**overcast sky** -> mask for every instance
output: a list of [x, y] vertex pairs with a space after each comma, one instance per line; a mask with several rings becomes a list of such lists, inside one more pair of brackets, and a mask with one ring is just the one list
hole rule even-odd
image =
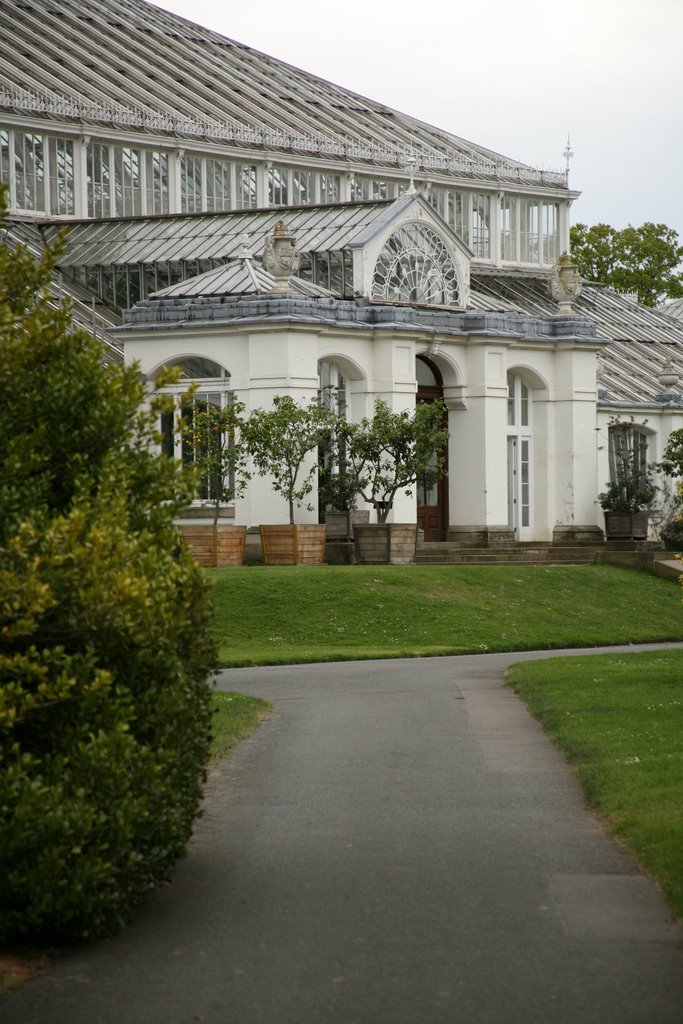
[[436, 0], [429, 4], [404, 0], [315, 0], [259, 0], [255, 3], [226, 0], [156, 0], [157, 5], [314, 74], [508, 156], [546, 169], [563, 169], [567, 135], [571, 136], [570, 186], [583, 192], [572, 211], [572, 222], [607, 222], [618, 228], [650, 221], [665, 223], [683, 236], [683, 0], [495, 0]]

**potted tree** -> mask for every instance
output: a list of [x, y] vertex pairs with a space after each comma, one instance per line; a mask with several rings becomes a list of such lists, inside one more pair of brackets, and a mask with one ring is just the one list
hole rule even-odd
[[417, 537], [417, 523], [399, 524], [387, 522], [398, 492], [403, 491], [410, 495], [414, 485], [419, 479], [431, 484], [442, 475], [444, 470], [443, 452], [448, 438], [448, 431], [444, 426], [445, 407], [441, 401], [418, 403], [412, 414], [406, 411], [395, 413], [381, 400], [376, 400], [372, 418], [364, 418], [359, 424], [343, 423], [337, 427], [346, 453], [347, 471], [359, 495], [376, 510], [377, 524], [354, 525], [356, 556], [359, 562], [389, 562], [406, 563], [414, 560]]
[[197, 495], [203, 508], [210, 510], [212, 521], [211, 525], [184, 525], [180, 527], [181, 535], [199, 561], [208, 566], [242, 565], [247, 527], [219, 522], [222, 510], [243, 495], [247, 482], [252, 477], [247, 468], [248, 455], [244, 433], [244, 403], [234, 398], [225, 407], [220, 408], [207, 401], [195, 399], [185, 410], [180, 426], [184, 461], [193, 465], [197, 484]]
[[353, 537], [353, 525], [367, 523], [369, 519], [369, 511], [356, 508], [359, 496], [358, 481], [348, 464], [343, 453], [339, 454], [338, 446], [336, 452], [327, 454], [332, 456], [333, 461], [331, 466], [321, 472], [319, 483], [319, 500], [327, 530], [327, 538], [345, 540]]
[[321, 564], [324, 560], [325, 538], [325, 526], [317, 524], [295, 524], [295, 509], [303, 507], [314, 510], [310, 498], [315, 486], [318, 469], [317, 453], [320, 446], [328, 444], [332, 427], [332, 413], [316, 403], [305, 406], [296, 403], [291, 396], [275, 396], [271, 410], [257, 409], [250, 415], [245, 429], [250, 451], [258, 473], [271, 478], [273, 488], [288, 502], [289, 524], [260, 525], [263, 559], [268, 564]]
[[610, 447], [610, 468], [612, 478], [598, 498], [605, 515], [605, 532], [608, 539], [620, 539], [645, 540], [648, 533], [649, 511], [658, 490], [652, 478], [651, 467], [646, 463], [647, 445], [643, 432], [632, 422], [624, 423], [616, 416], [609, 423]]
[[656, 506], [652, 511], [653, 529], [664, 550], [679, 552], [683, 550], [683, 481], [678, 480], [672, 485], [666, 481], [660, 488]]
[[668, 477], [674, 478], [672, 483], [665, 482], [661, 489], [654, 528], [665, 550], [683, 551], [683, 428], [670, 432], [661, 462], [655, 467]]

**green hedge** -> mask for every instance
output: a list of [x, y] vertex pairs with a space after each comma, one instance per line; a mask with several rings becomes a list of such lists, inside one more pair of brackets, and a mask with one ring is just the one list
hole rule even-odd
[[70, 333], [68, 309], [54, 309], [43, 290], [55, 254], [38, 266], [25, 251], [0, 245], [0, 564], [0, 941], [24, 938], [55, 941], [89, 938], [118, 929], [148, 888], [161, 882], [184, 850], [199, 808], [204, 770], [209, 751], [211, 707], [207, 678], [216, 661], [210, 634], [210, 605], [205, 574], [179, 547], [172, 517], [191, 495], [192, 483], [172, 460], [157, 454], [155, 429], [164, 398], [144, 404], [145, 391], [136, 368], [102, 364], [102, 346], [85, 333]]

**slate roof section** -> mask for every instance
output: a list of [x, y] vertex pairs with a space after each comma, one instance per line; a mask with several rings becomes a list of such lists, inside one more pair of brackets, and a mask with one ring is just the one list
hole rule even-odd
[[99, 125], [183, 139], [212, 140], [249, 152], [249, 147], [340, 160], [371, 162], [403, 172], [411, 152], [419, 164], [447, 175], [493, 183], [536, 183], [567, 192], [565, 174], [535, 169], [347, 90], [140, 0], [4, 0], [0, 7], [0, 108], [42, 114], [47, 120]]
[[577, 341], [592, 345], [599, 344], [593, 323], [585, 318], [549, 317], [531, 317], [514, 312], [499, 312], [458, 311], [425, 306], [396, 305], [370, 302], [366, 299], [345, 300], [332, 297], [266, 295], [237, 296], [156, 297], [139, 302], [133, 309], [125, 312], [121, 334], [133, 330], [167, 330], [192, 324], [221, 323], [235, 325], [258, 322], [272, 323], [287, 322], [328, 323], [350, 329], [378, 327], [431, 335], [479, 336], [483, 335], [525, 339], [553, 345], [566, 340], [573, 344]]

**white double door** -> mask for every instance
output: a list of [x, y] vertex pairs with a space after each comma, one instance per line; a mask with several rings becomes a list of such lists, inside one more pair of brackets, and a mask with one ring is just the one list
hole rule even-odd
[[521, 541], [532, 540], [532, 483], [531, 438], [522, 436], [508, 436], [508, 524], [514, 532], [516, 539]]

